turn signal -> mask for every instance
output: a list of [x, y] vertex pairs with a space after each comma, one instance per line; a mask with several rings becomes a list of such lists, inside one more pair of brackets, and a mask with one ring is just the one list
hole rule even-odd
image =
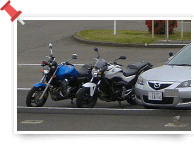
[[41, 63], [42, 65], [46, 65], [48, 63], [46, 61], [42, 61]]

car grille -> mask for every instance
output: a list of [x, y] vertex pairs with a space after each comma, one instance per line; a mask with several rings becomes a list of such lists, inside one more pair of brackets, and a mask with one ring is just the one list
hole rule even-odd
[[168, 87], [173, 84], [171, 83], [158, 83], [152, 82], [148, 82], [149, 86], [155, 90], [160, 90]]
[[143, 96], [144, 102], [154, 104], [173, 104], [173, 102], [174, 98], [172, 97], [162, 97], [162, 100], [161, 101], [155, 100], [148, 100], [148, 96]]

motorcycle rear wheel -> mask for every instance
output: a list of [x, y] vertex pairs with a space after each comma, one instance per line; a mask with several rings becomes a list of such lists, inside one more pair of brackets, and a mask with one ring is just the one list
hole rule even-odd
[[126, 101], [130, 104], [132, 105], [136, 105], [137, 104], [135, 100], [135, 95], [133, 93], [131, 94], [130, 95], [126, 97]]
[[48, 92], [46, 92], [44, 96], [40, 101], [39, 99], [44, 90], [45, 89], [43, 89], [32, 87], [32, 88], [28, 93], [27, 97], [26, 98], [26, 106], [29, 107], [41, 107], [46, 103], [48, 96]]
[[93, 108], [95, 105], [97, 101], [97, 97], [95, 96], [91, 98], [89, 90], [89, 88], [81, 88], [76, 95], [76, 104], [77, 108]]

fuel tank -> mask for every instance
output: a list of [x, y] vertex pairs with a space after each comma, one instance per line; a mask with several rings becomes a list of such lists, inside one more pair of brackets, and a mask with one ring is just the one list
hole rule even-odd
[[78, 76], [78, 73], [74, 66], [68, 65], [60, 65], [59, 64], [58, 69], [56, 73], [56, 77], [60, 79], [60, 80], [64, 80], [66, 78], [70, 76]]
[[135, 75], [130, 76], [126, 77], [123, 75], [123, 72], [121, 67], [119, 66], [109, 66], [107, 70], [106, 72], [105, 70], [105, 77], [109, 79], [115, 78], [116, 77], [120, 78], [125, 81], [128, 82], [129, 82], [136, 77], [135, 76]]

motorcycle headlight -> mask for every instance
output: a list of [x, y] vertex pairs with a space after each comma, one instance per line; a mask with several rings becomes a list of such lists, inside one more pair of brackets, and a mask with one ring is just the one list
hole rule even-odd
[[140, 76], [139, 75], [137, 82], [137, 84], [142, 85], [144, 85], [145, 79], [144, 79]]
[[99, 70], [93, 69], [92, 71], [92, 75], [93, 77], [97, 77], [99, 72]]
[[48, 74], [50, 71], [50, 67], [46, 65], [44, 67], [43, 65], [43, 70], [44, 74]]
[[187, 80], [189, 81], [185, 81], [181, 83], [181, 84], [176, 87], [178, 88], [182, 88], [191, 87], [191, 80]]

